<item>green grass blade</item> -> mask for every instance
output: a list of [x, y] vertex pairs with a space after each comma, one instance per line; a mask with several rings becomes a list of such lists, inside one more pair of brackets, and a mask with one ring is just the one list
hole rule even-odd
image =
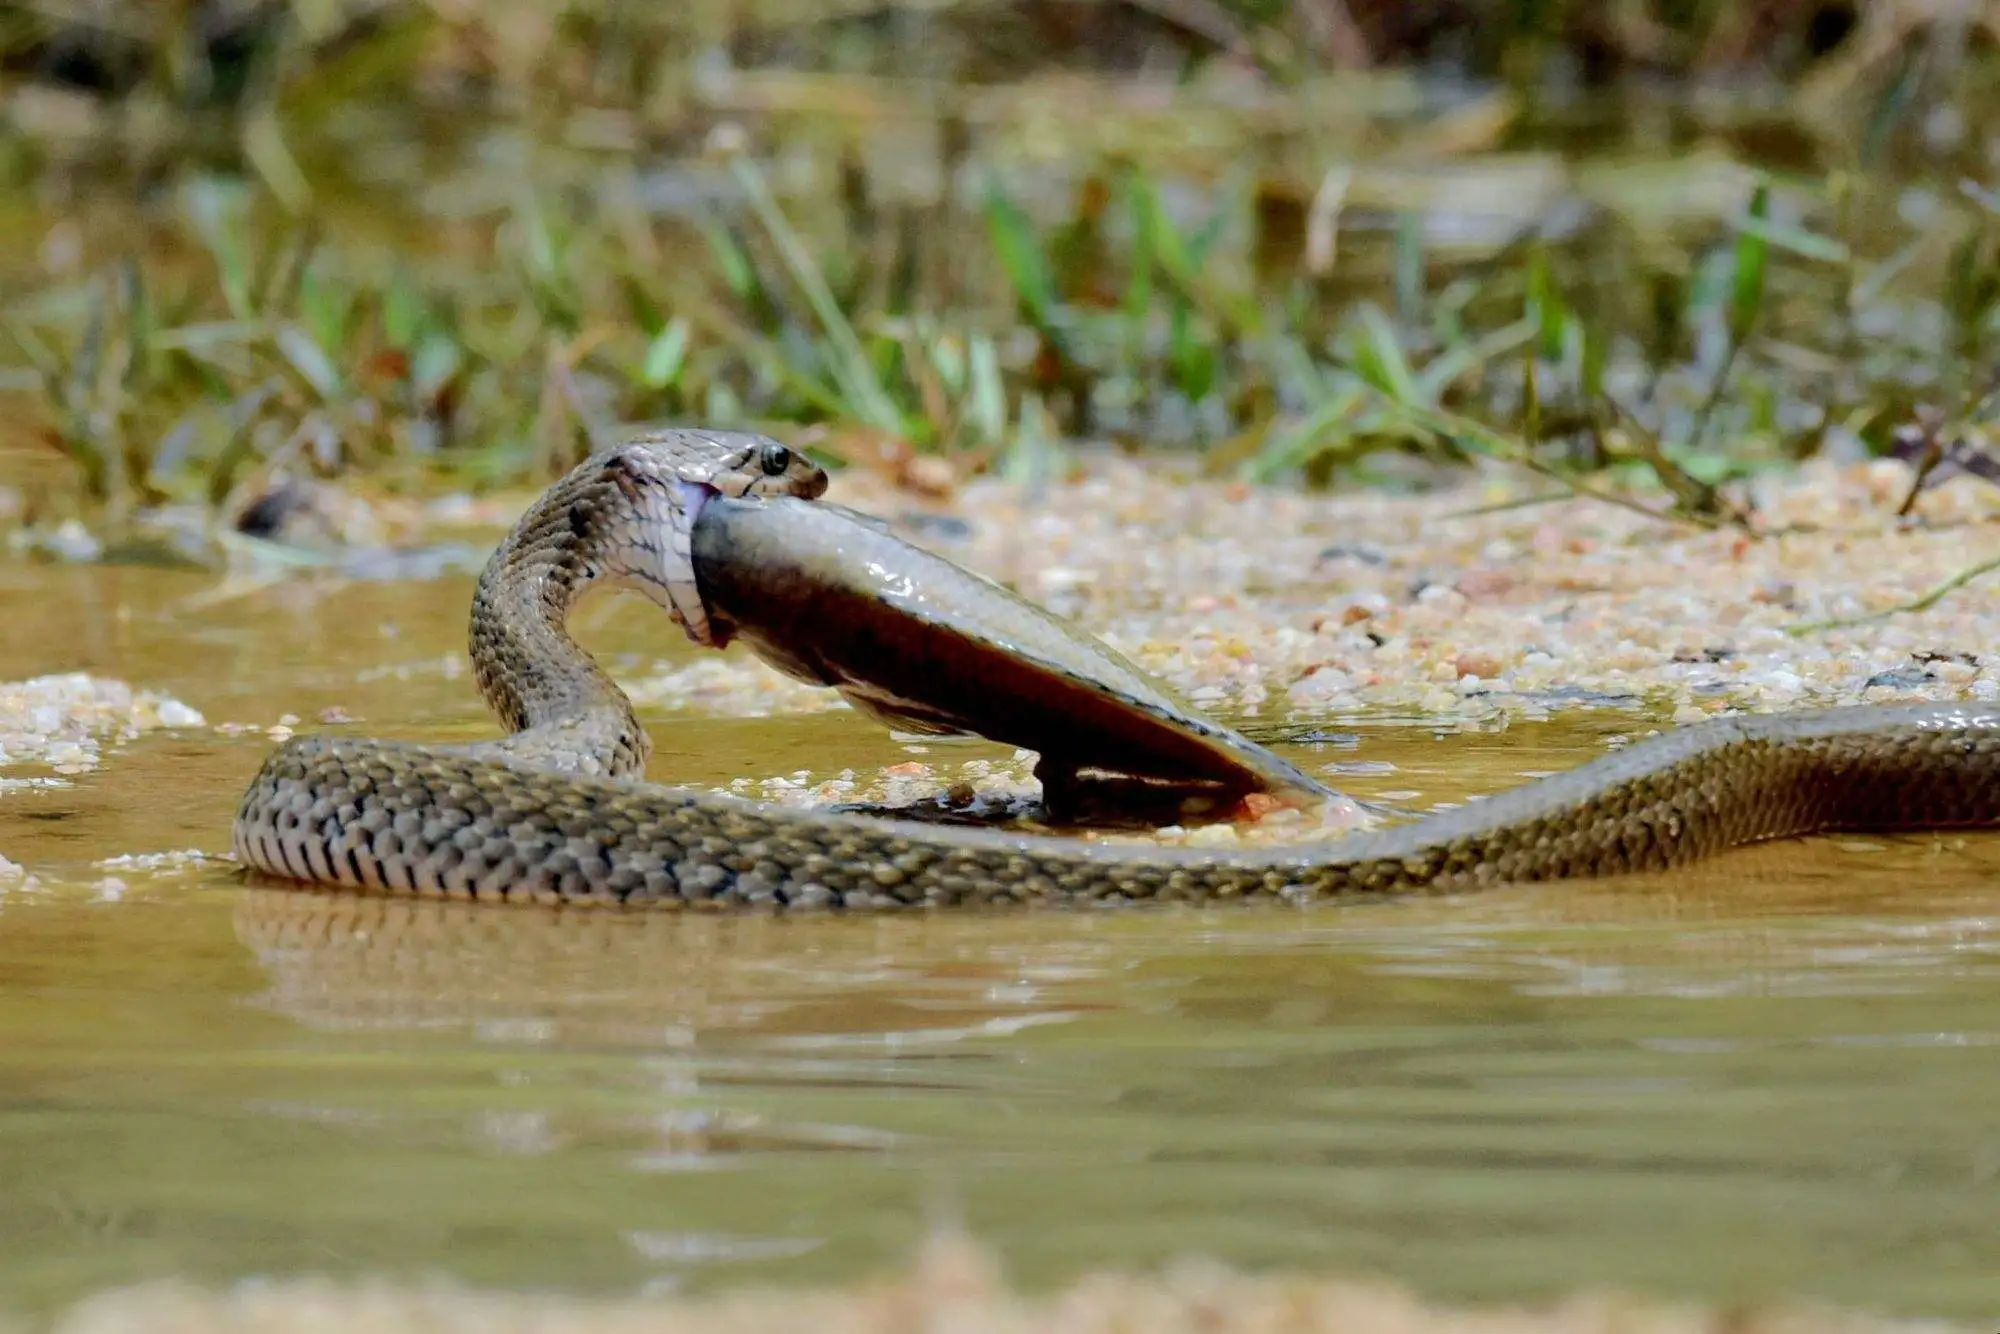
[[1035, 326], [1046, 329], [1052, 324], [1060, 301], [1053, 268], [1028, 216], [995, 188], [989, 188], [983, 207], [989, 238], [1003, 271], [1025, 314]]
[[1768, 221], [1770, 196], [1768, 183], [1760, 183], [1753, 194], [1748, 213], [1748, 225], [1739, 227], [1734, 256], [1734, 272], [1729, 311], [1729, 326], [1732, 339], [1739, 343], [1746, 341], [1762, 312], [1770, 242], [1762, 225]]
[[664, 327], [648, 346], [640, 371], [641, 381], [651, 389], [664, 389], [676, 383], [685, 366], [691, 326], [685, 317], [677, 316]]
[[805, 244], [778, 207], [762, 175], [746, 157], [736, 156], [730, 160], [731, 170], [758, 218], [773, 240], [790, 276], [808, 301], [832, 346], [831, 368], [837, 383], [849, 398], [848, 411], [866, 423], [901, 436], [906, 430], [902, 415], [884, 389], [858, 335], [841, 309]]

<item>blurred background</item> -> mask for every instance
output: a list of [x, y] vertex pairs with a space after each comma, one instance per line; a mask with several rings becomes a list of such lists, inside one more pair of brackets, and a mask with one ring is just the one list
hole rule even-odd
[[1890, 452], [1990, 472], [1982, 437], [1995, 297], [1994, 50], [2000, 7], [1975, 0], [1429, 0], [575, 0], [48, 0], [0, 6], [0, 283], [0, 523], [31, 533], [80, 514], [110, 525], [167, 507], [241, 517], [282, 470], [382, 492], [536, 484], [630, 421], [757, 424], [933, 495], [985, 469], [1054, 476], [1078, 441], [1180, 453], [1208, 473], [1257, 481], [1414, 485], [1485, 455], [1554, 479], [1665, 488], [1685, 513], [1728, 514], [1730, 479], [1800, 459]]

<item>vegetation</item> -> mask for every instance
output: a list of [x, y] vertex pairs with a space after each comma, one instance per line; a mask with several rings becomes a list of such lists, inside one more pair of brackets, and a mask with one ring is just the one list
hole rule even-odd
[[2000, 293], [2000, 198], [1981, 184], [1990, 147], [1976, 130], [1992, 64], [1980, 42], [2000, 10], [1802, 5], [1480, 3], [1427, 7], [1436, 23], [1354, 0], [1153, 0], [1132, 4], [749, 0], [659, 6], [335, 0], [160, 5], [103, 1], [81, 18], [55, 6], [0, 10], [0, 58], [14, 74], [0, 161], [17, 188], [0, 339], [0, 468], [34, 456], [67, 465], [30, 498], [30, 518], [91, 504], [120, 515], [175, 500], [233, 511], [272, 469], [364, 470], [384, 486], [539, 480], [635, 420], [689, 419], [781, 430], [839, 465], [890, 467], [917, 486], [980, 468], [1045, 470], [1078, 438], [1193, 452], [1214, 473], [1322, 484], [1492, 456], [1573, 490], [1707, 524], [1747, 521], [1725, 482], [1815, 455], [1901, 452], [1925, 474], [1996, 470], [1981, 446]]

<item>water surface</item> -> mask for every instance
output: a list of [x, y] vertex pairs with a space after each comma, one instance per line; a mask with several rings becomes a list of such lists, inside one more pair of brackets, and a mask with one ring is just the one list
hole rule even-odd
[[[0, 899], [0, 1302], [40, 1310], [104, 1285], [166, 1274], [451, 1274], [475, 1282], [584, 1291], [844, 1278], [899, 1261], [932, 1218], [959, 1216], [1031, 1284], [1198, 1251], [1251, 1267], [1388, 1273], [1442, 1298], [1530, 1298], [1607, 1284], [1707, 1300], [1795, 1293], [1903, 1313], [1987, 1319], [2000, 1305], [2000, 839], [1827, 840], [1758, 850], [1668, 878], [1338, 908], [1062, 912], [784, 919], [497, 910], [246, 888], [222, 865], [159, 876], [103, 859], [190, 847], [221, 851], [237, 794], [271, 741], [206, 731], [148, 736], [62, 789], [0, 793], [0, 850], [43, 882]], [[472, 736], [492, 728], [457, 662], [468, 586], [291, 583], [220, 600], [204, 574], [0, 567], [0, 679], [83, 669], [170, 691], [221, 723], [340, 709], [385, 736]], [[1393, 762], [1350, 786], [1448, 801], [1579, 762], [1643, 719], [1605, 711], [1473, 737], [1364, 727], [1358, 748], [1306, 758]], [[771, 721], [655, 717], [655, 775], [704, 781], [895, 762], [903, 748], [858, 717], [829, 714]], [[678, 653], [657, 621], [604, 600], [584, 609], [583, 637], [624, 674]]]

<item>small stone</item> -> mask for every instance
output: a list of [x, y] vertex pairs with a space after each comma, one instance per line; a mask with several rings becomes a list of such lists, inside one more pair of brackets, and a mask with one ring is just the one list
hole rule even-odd
[[1749, 596], [1753, 601], [1765, 604], [1789, 607], [1795, 605], [1797, 593], [1796, 585], [1792, 581], [1782, 580], [1769, 580], [1760, 584], [1750, 592]]
[[1455, 670], [1460, 677], [1475, 677], [1488, 679], [1499, 676], [1504, 669], [1504, 662], [1494, 653], [1482, 651], [1467, 651], [1459, 654], [1455, 660]]
[[936, 455], [919, 455], [910, 459], [902, 471], [902, 480], [909, 489], [923, 495], [939, 498], [949, 497], [956, 489], [958, 481], [956, 473], [949, 461]]
[[1271, 794], [1252, 791], [1240, 800], [1238, 811], [1242, 820], [1253, 823], [1261, 820], [1277, 811], [1287, 809], [1286, 803]]
[[1481, 567], [1468, 570], [1455, 581], [1455, 588], [1467, 598], [1475, 602], [1492, 601], [1502, 596], [1515, 586], [1515, 577], [1507, 571]]
[[161, 701], [156, 708], [156, 715], [161, 725], [168, 728], [202, 727], [206, 723], [203, 714], [178, 700], [169, 698]]
[[65, 766], [86, 766], [93, 758], [81, 743], [69, 741], [62, 741], [49, 746], [44, 755], [46, 761], [59, 769]]
[[44, 547], [52, 554], [64, 560], [81, 563], [95, 561], [103, 552], [103, 543], [75, 519], [67, 519], [44, 539]]

